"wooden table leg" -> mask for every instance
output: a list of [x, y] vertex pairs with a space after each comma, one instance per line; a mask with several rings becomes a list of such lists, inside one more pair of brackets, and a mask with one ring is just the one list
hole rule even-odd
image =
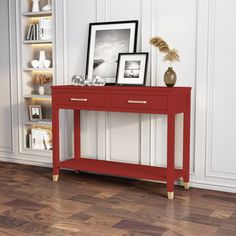
[[59, 164], [60, 160], [59, 141], [59, 109], [56, 107], [52, 106], [52, 126], [53, 150], [53, 181], [56, 182], [58, 181], [59, 175]]
[[168, 121], [167, 140], [167, 189], [168, 199], [173, 199], [174, 197], [174, 164], [175, 144], [175, 115], [168, 115]]
[[183, 170], [184, 174], [183, 179], [183, 184], [185, 189], [189, 189], [189, 181], [190, 163], [190, 100], [189, 98], [189, 103], [187, 108], [185, 112], [184, 113], [184, 127], [183, 144]]

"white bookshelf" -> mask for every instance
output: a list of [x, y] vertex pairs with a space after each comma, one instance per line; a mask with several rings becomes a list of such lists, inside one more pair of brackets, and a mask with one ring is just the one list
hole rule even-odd
[[[37, 129], [47, 131], [50, 133], [52, 128], [51, 101], [51, 85], [55, 84], [54, 77], [54, 49], [53, 45], [54, 39], [53, 32], [51, 40], [29, 40], [27, 37], [29, 30], [31, 24], [39, 24], [42, 17], [52, 18], [52, 23], [54, 20], [54, 0], [51, 1], [52, 5], [52, 11], [46, 11], [32, 12], [32, 0], [20, 0], [18, 3], [18, 19], [19, 25], [18, 24], [19, 33], [18, 31], [19, 63], [19, 84], [20, 82], [19, 91], [19, 109], [20, 117], [19, 121], [20, 153], [36, 156], [51, 157], [52, 150], [32, 148], [29, 144], [33, 140], [28, 141], [31, 136], [32, 129]], [[31, 60], [39, 60], [39, 55], [40, 51], [45, 51], [46, 59], [51, 61], [51, 66], [48, 68], [33, 68], [31, 64]], [[42, 113], [42, 120], [34, 121], [30, 120], [29, 111], [29, 105], [40, 105]], [[36, 82], [41, 75], [51, 79], [49, 83], [43, 85], [44, 89], [44, 95], [39, 95], [39, 86]], [[46, 0], [40, 0], [40, 9], [49, 2]], [[40, 35], [37, 30], [38, 37]]]

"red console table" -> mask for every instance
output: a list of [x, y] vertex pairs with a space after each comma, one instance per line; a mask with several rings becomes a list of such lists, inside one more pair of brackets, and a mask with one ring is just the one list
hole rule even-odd
[[[52, 111], [53, 133], [53, 181], [58, 181], [59, 173], [60, 168], [66, 168], [84, 171], [88, 171], [106, 174], [136, 178], [167, 181], [167, 186], [168, 198], [173, 200], [174, 194], [174, 181], [183, 177], [184, 186], [187, 190], [189, 187], [189, 164], [190, 142], [190, 110], [191, 88], [187, 87], [176, 87], [172, 88], [164, 87], [128, 87], [116, 86], [94, 87], [64, 86], [52, 86]], [[80, 149], [80, 110], [106, 111], [109, 112], [127, 112], [157, 114], [165, 114], [168, 116], [167, 141], [167, 168], [142, 165], [99, 160], [85, 158], [81, 158]], [[60, 162], [59, 151], [59, 109], [70, 109], [74, 110], [74, 158]], [[183, 169], [175, 169], [174, 161], [175, 129], [175, 115], [178, 113], [184, 113], [183, 158]]]

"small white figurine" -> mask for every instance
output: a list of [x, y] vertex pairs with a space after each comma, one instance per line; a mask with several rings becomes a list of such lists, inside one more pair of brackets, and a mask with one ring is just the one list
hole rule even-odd
[[51, 11], [52, 9], [51, 0], [48, 0], [48, 4], [41, 8], [43, 9], [40, 10], [45, 11]]
[[32, 12], [39, 12], [40, 10], [39, 5], [39, 1], [41, 0], [32, 0]]

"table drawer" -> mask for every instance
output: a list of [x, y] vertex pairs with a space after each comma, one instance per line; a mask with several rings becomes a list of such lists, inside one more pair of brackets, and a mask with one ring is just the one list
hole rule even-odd
[[105, 95], [103, 94], [90, 94], [86, 93], [74, 94], [69, 93], [71, 94], [65, 94], [57, 95], [56, 101], [61, 104], [72, 105], [78, 105], [83, 106], [94, 107], [98, 106], [101, 107], [105, 105]]
[[124, 95], [126, 94], [118, 95], [119, 94], [115, 95], [111, 95], [111, 98], [110, 103], [112, 107], [123, 108], [138, 109], [136, 108], [145, 109], [150, 109], [167, 110], [168, 106], [168, 98], [167, 96], [145, 95]]

